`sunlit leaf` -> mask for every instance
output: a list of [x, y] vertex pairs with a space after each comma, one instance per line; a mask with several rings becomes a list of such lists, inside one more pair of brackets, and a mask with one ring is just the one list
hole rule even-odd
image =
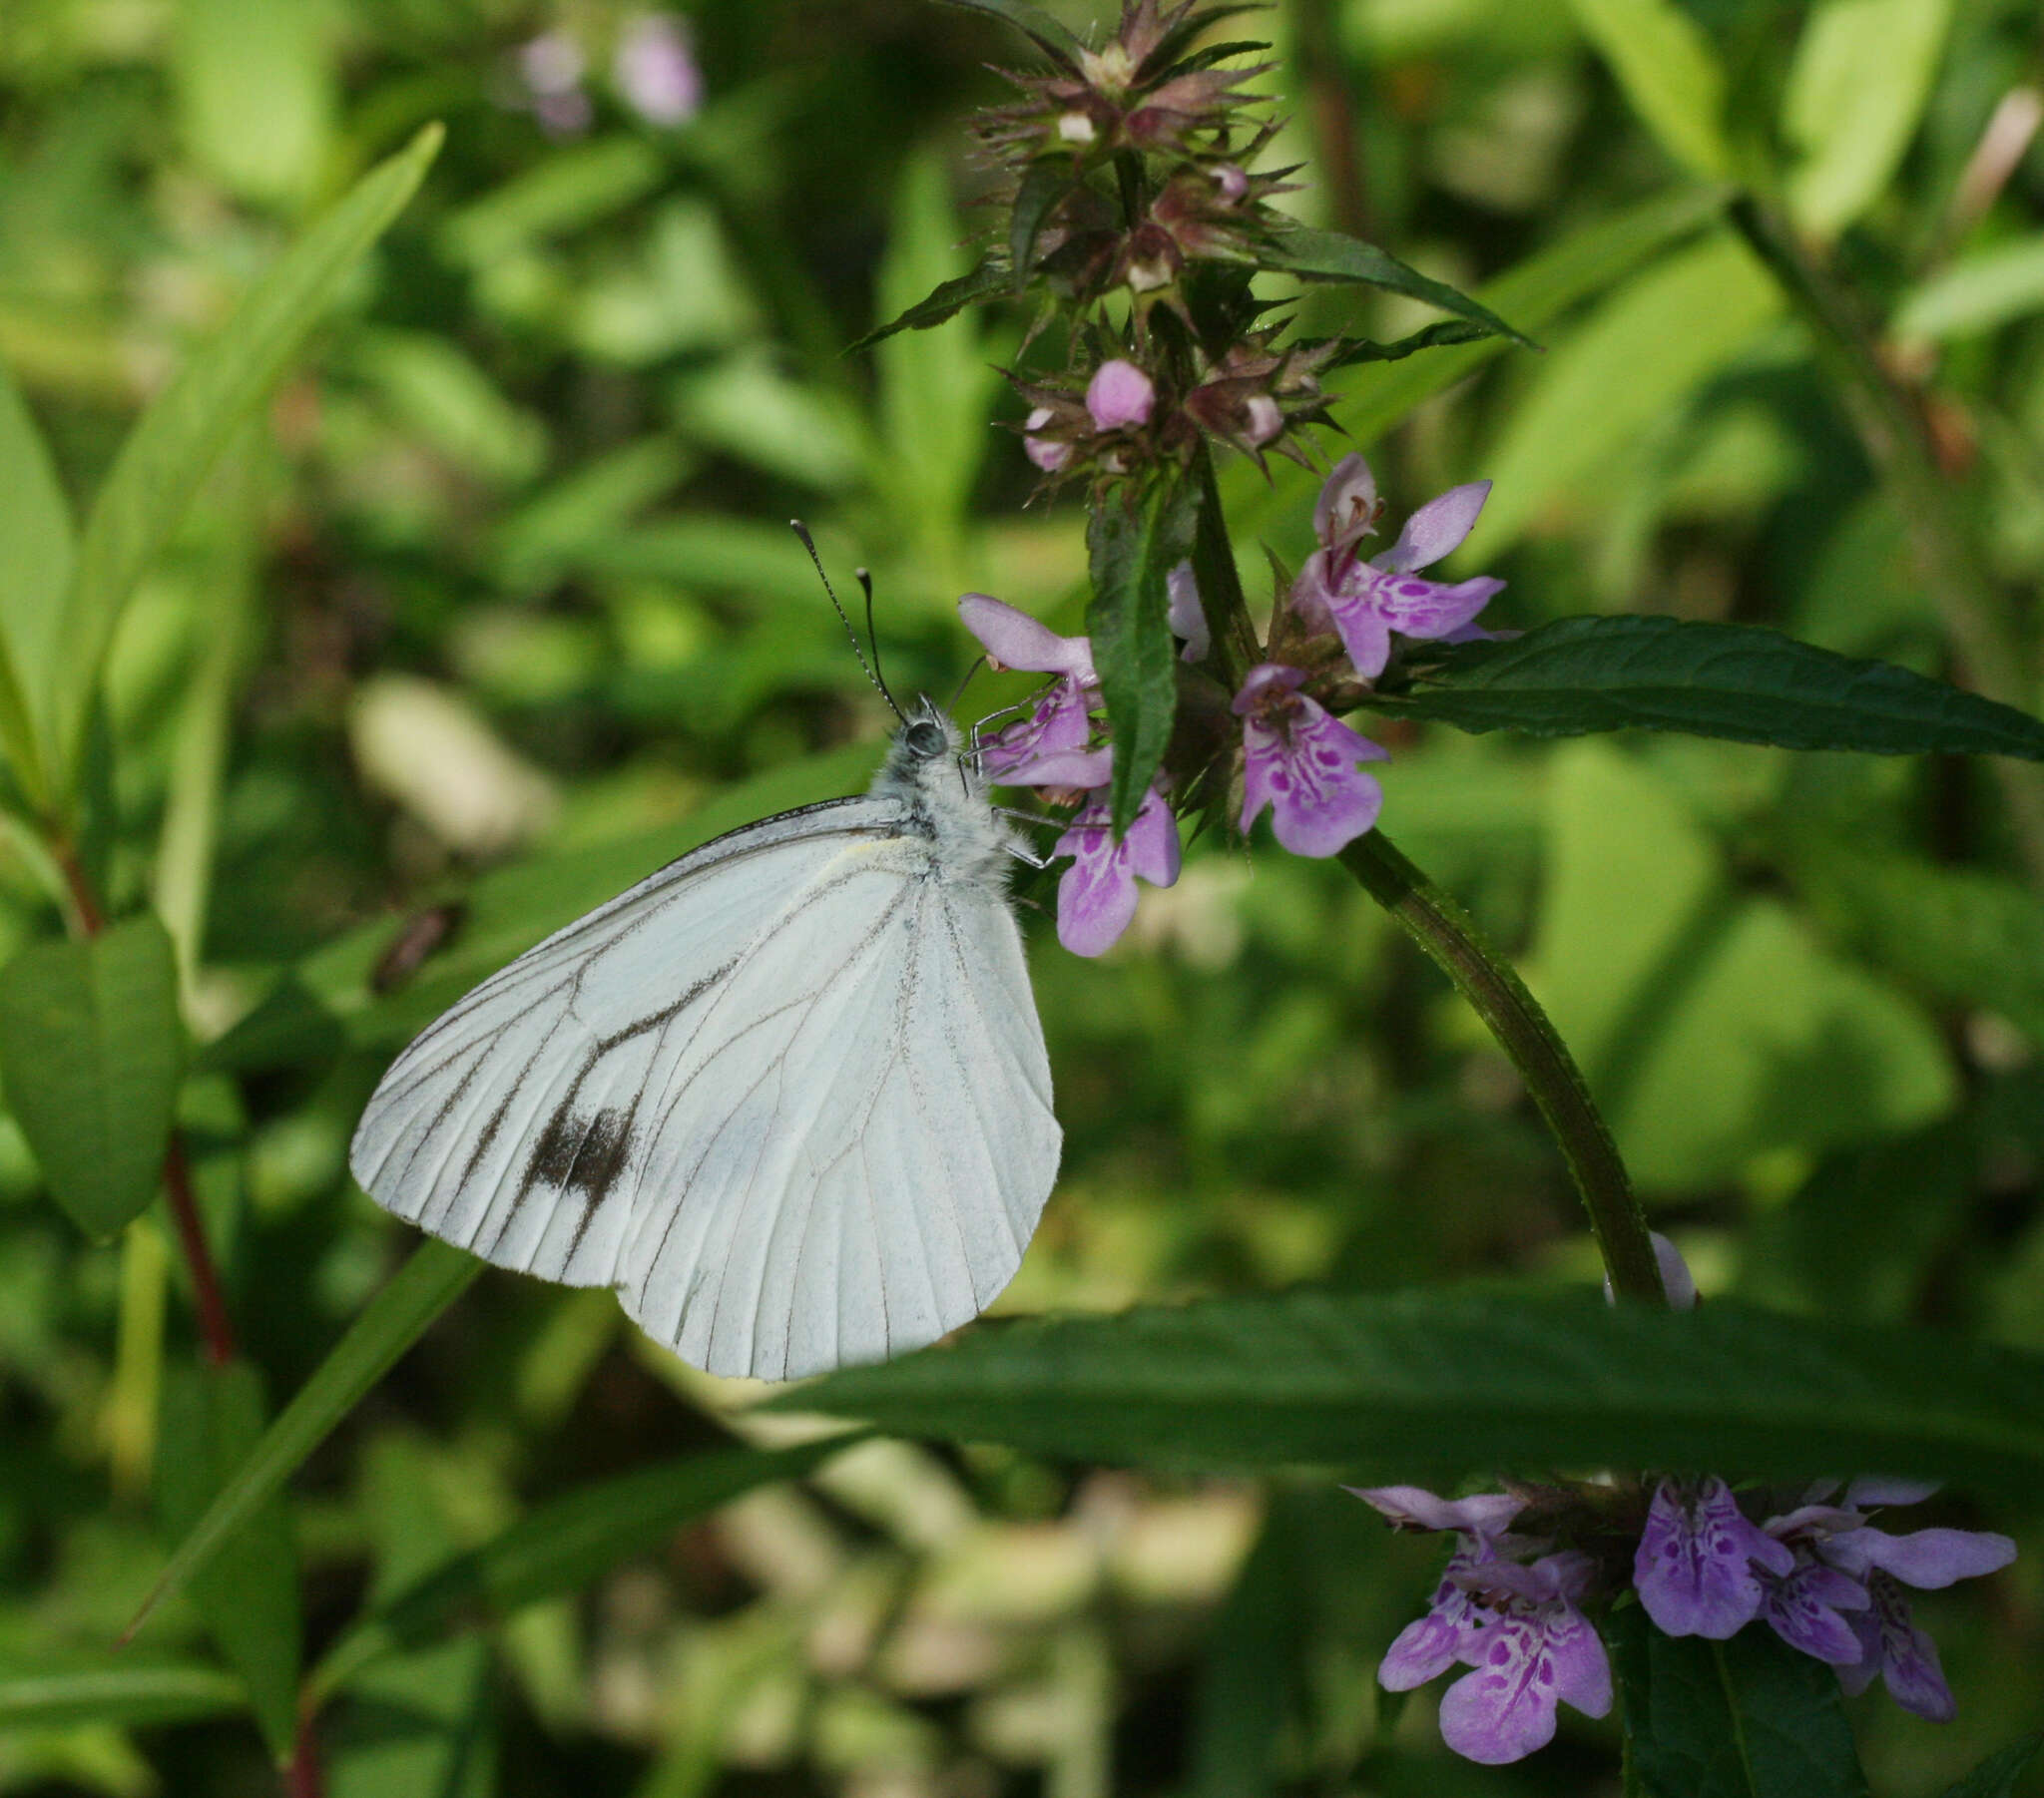
[[1865, 1466], [2027, 1496], [2044, 1474], [2044, 1418], [2035, 1404], [2044, 1358], [1917, 1329], [1867, 1328], [1758, 1311], [1720, 1298], [1689, 1313], [1606, 1303], [1596, 1293], [1487, 1291], [1299, 1292], [977, 1326], [959, 1341], [876, 1366], [843, 1369], [772, 1402], [770, 1407], [856, 1418], [903, 1436], [998, 1444], [1070, 1461], [1247, 1472], [1301, 1463], [1379, 1480], [1426, 1481], [1504, 1470], [1692, 1465], [1794, 1479]]
[[243, 1709], [249, 1700], [241, 1681], [225, 1668], [200, 1660], [147, 1658], [124, 1653], [89, 1659], [36, 1655], [32, 1661], [12, 1655], [0, 1660], [0, 1732], [64, 1729], [92, 1723], [135, 1726], [193, 1721]]
[[167, 1596], [183, 1587], [269, 1499], [400, 1356], [476, 1277], [484, 1263], [458, 1249], [427, 1238], [374, 1297], [261, 1437], [178, 1547], [126, 1633], [131, 1636]]
[[140, 577], [174, 530], [233, 430], [265, 397], [361, 258], [408, 202], [441, 144], [442, 130], [436, 125], [422, 131], [408, 148], [366, 175], [342, 202], [302, 235], [256, 283], [225, 328], [195, 352], [134, 428], [93, 504], [81, 537], [77, 566], [58, 634], [52, 776], [66, 793], [75, 780], [87, 716], [114, 629]]
[[[272, 1493], [194, 1574], [189, 1593], [227, 1659], [240, 1671], [253, 1709], [273, 1754], [282, 1759], [290, 1750], [295, 1724], [300, 1638], [296, 1558], [290, 1520], [280, 1493]], [[217, 1494], [254, 1451], [262, 1434], [263, 1414], [259, 1376], [246, 1361], [224, 1367], [182, 1366], [171, 1371], [164, 1387], [157, 1476], [159, 1512], [166, 1535], [175, 1542], [195, 1526]]]
[[1722, 132], [1726, 76], [1706, 33], [1676, 0], [1569, 0], [1579, 25], [1606, 59], [1633, 109], [1674, 159], [1702, 177], [1721, 180], [1732, 173], [1732, 160]]
[[0, 1071], [10, 1108], [34, 1148], [53, 1197], [90, 1234], [109, 1236], [148, 1206], [157, 1188], [185, 1055], [174, 950], [160, 921], [146, 913], [91, 938], [33, 943], [0, 971]]
[[1868, 1788], [1843, 1711], [1836, 1674], [1829, 1666], [1788, 1645], [1757, 1621], [1727, 1641], [1669, 1637], [1652, 1626], [1643, 1609], [1631, 1604], [1614, 1611], [1607, 1624], [1625, 1732], [1627, 1798], [1866, 1798]]
[[1909, 294], [1895, 314], [1891, 328], [1895, 336], [1907, 339], [1948, 339], [1989, 332], [2006, 323], [2044, 311], [2044, 233], [1998, 244], [1953, 260]]
[[1337, 232], [1299, 227], [1283, 231], [1259, 255], [1261, 266], [1289, 272], [1305, 280], [1366, 284], [1438, 307], [1489, 331], [1534, 348], [1533, 342], [1485, 305], [1450, 286], [1419, 273], [1371, 243]]

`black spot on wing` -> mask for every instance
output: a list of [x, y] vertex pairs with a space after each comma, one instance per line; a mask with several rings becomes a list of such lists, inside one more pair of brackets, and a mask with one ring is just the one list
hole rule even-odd
[[562, 1192], [581, 1191], [592, 1210], [604, 1201], [626, 1163], [633, 1140], [632, 1115], [614, 1108], [603, 1108], [590, 1117], [576, 1114], [572, 1096], [550, 1118], [533, 1152], [524, 1184], [542, 1183]]

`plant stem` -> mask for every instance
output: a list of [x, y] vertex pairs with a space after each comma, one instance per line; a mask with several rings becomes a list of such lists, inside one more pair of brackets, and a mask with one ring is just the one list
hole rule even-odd
[[[1937, 608], [1967, 682], [1983, 695], [2028, 711], [2037, 706], [2037, 676], [2004, 597], [1982, 557], [1955, 484], [1943, 471], [1918, 398], [1892, 377], [1854, 306], [1786, 222], [1752, 196], [1741, 196], [1729, 206], [1729, 220], [1776, 276], [1810, 332], [1820, 361], [1836, 386], [1867, 455], [1902, 515], [1920, 575]], [[1998, 758], [1996, 764], [2019, 849], [2034, 884], [2044, 886], [2044, 767]]]
[[1321, 178], [1325, 184], [1328, 223], [1343, 233], [1366, 238], [1371, 235], [1370, 215], [1354, 121], [1354, 107], [1343, 75], [1334, 10], [1329, 0], [1293, 0], [1290, 8], [1294, 55]]
[[1615, 1292], [1661, 1304], [1666, 1299], [1652, 1242], [1617, 1147], [1566, 1045], [1509, 963], [1485, 941], [1473, 920], [1451, 896], [1435, 885], [1379, 831], [1372, 830], [1340, 852], [1339, 860], [1449, 978], [1473, 1007], [1512, 1062], [1555, 1136], [1588, 1211], [1592, 1230]]
[[1250, 620], [1226, 522], [1211, 450], [1203, 441], [1194, 454], [1193, 475], [1199, 489], [1194, 557], [1195, 578], [1211, 638], [1208, 668], [1231, 693], [1237, 691], [1250, 668], [1263, 660], [1263, 651]]

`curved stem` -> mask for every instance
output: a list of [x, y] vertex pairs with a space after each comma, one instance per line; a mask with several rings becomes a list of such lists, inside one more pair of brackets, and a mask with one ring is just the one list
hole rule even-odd
[[1342, 850], [1338, 859], [1450, 979], [1474, 1008], [1514, 1065], [1554, 1134], [1589, 1213], [1592, 1230], [1615, 1292], [1663, 1304], [1665, 1295], [1647, 1227], [1614, 1140], [1566, 1045], [1509, 963], [1485, 941], [1470, 916], [1378, 831], [1371, 831]]

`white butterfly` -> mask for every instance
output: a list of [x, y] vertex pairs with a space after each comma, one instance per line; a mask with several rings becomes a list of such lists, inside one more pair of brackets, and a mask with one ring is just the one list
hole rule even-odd
[[1014, 1276], [1056, 1174], [1061, 1144], [1044, 1042], [1005, 885], [1015, 846], [952, 722], [926, 698], [900, 728], [868, 794], [783, 812], [705, 844], [543, 942], [476, 989], [405, 1049], [376, 1088], [350, 1145], [352, 1173], [383, 1207], [492, 1262], [572, 1285], [611, 1285], [647, 1334], [709, 1372], [783, 1379], [905, 1352], [980, 1314]]

